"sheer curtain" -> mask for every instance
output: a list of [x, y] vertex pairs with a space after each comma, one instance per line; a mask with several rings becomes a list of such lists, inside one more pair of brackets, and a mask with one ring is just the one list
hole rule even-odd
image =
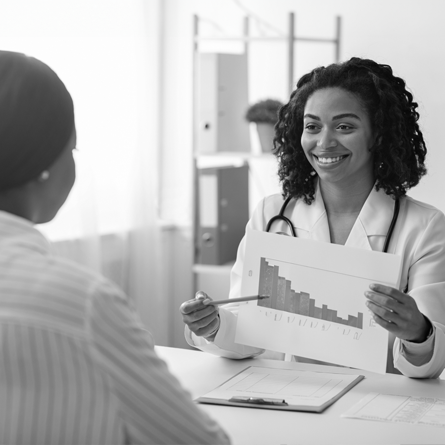
[[41, 59], [56, 71], [66, 85], [74, 100], [78, 141], [76, 155], [77, 181], [68, 200], [53, 222], [39, 227], [53, 243], [59, 253], [104, 274], [117, 283], [134, 301], [144, 322], [148, 324], [158, 342], [167, 343], [165, 324], [168, 305], [162, 298], [160, 276], [160, 235], [157, 220], [159, 145], [160, 24], [162, 15], [162, 0], [78, 0], [74, 2], [55, 0], [12, 0], [1, 3], [0, 26], [0, 49], [23, 52]]

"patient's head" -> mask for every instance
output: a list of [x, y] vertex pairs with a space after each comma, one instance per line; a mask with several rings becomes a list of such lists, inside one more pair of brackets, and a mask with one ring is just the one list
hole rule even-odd
[[65, 201], [73, 185], [75, 178], [75, 168], [72, 152], [76, 144], [76, 137], [73, 104], [71, 97], [65, 86], [53, 70], [37, 59], [16, 52], [0, 51], [0, 209], [28, 219], [36, 223], [42, 223], [51, 220]]

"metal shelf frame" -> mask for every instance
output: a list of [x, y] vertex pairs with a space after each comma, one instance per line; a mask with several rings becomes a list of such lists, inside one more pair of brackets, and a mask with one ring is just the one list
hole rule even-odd
[[[296, 42], [309, 42], [317, 44], [332, 44], [334, 48], [334, 58], [335, 62], [340, 62], [341, 46], [341, 39], [342, 21], [340, 16], [335, 16], [335, 35], [331, 38], [320, 38], [297, 36], [296, 17], [295, 12], [288, 12], [288, 31], [286, 36], [281, 37], [271, 36], [259, 37], [250, 35], [250, 22], [252, 19], [247, 16], [243, 18], [243, 31], [241, 36], [232, 37], [228, 36], [214, 37], [205, 37], [199, 35], [199, 26], [200, 20], [198, 15], [193, 15], [193, 83], [192, 87], [193, 99], [193, 119], [192, 117], [193, 127], [193, 201], [192, 205], [193, 211], [193, 231], [194, 263], [195, 265], [198, 255], [198, 237], [199, 210], [198, 206], [199, 200], [198, 192], [197, 155], [196, 151], [197, 141], [197, 91], [198, 87], [197, 80], [197, 61], [200, 48], [200, 43], [212, 41], [223, 41], [244, 43], [244, 52], [248, 58], [250, 44], [263, 41], [274, 42], [274, 41], [287, 43], [287, 56], [288, 60], [287, 75], [287, 81], [289, 96], [293, 90], [295, 81], [294, 76], [294, 68], [296, 60]], [[196, 273], [194, 270], [194, 288], [196, 292]]]
[[253, 42], [270, 41], [287, 42], [288, 48], [288, 80], [289, 94], [292, 93], [294, 80], [295, 46], [297, 42], [306, 42], [328, 44], [333, 44], [335, 52], [335, 62], [340, 62], [342, 20], [340, 16], [335, 16], [336, 24], [334, 38], [324, 38], [304, 37], [296, 35], [296, 16], [294, 12], [289, 12], [288, 19], [288, 35], [284, 37], [264, 36], [266, 37], [250, 36], [250, 17], [244, 17], [243, 24], [243, 35], [235, 37], [224, 36], [220, 37], [205, 37], [199, 36], [199, 17], [196, 15], [193, 16], [193, 42], [194, 56], [199, 50], [199, 43], [211, 41], [221, 41], [244, 42], [244, 50], [247, 55], [249, 51], [249, 44]]

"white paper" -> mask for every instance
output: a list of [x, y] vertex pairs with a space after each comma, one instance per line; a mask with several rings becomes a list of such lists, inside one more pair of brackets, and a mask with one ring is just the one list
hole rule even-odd
[[445, 399], [440, 399], [424, 397], [413, 397], [407, 396], [370, 393], [348, 411], [341, 416], [344, 417], [387, 422], [445, 427]]
[[280, 399], [293, 406], [319, 407], [337, 396], [356, 379], [357, 375], [334, 374], [260, 367], [249, 367], [203, 397], [217, 399], [228, 400], [232, 397], [248, 397], [268, 399]]
[[[365, 305], [365, 293], [371, 283], [381, 283], [398, 288], [401, 270], [401, 257], [394, 255], [257, 231], [247, 230], [246, 251], [242, 279], [241, 296], [267, 292], [274, 294], [270, 299], [240, 304], [235, 341], [242, 344], [291, 354], [321, 361], [382, 373], [386, 372], [388, 341], [388, 332], [375, 323]], [[297, 298], [302, 305], [301, 309], [310, 302], [318, 313], [310, 316], [291, 312], [296, 310], [293, 305]], [[261, 306], [268, 300], [272, 303], [272, 308]], [[263, 278], [259, 276], [263, 267]], [[304, 309], [299, 311], [307, 314]]]

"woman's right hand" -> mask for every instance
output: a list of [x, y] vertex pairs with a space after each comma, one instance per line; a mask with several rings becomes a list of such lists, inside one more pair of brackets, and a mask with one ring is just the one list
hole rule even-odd
[[220, 322], [218, 305], [207, 305], [203, 304], [203, 300], [212, 300], [206, 293], [199, 291], [196, 294], [194, 299], [186, 301], [180, 306], [180, 310], [184, 322], [195, 335], [203, 337], [210, 341], [213, 341], [219, 328]]

